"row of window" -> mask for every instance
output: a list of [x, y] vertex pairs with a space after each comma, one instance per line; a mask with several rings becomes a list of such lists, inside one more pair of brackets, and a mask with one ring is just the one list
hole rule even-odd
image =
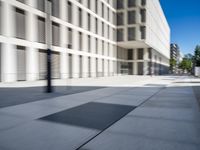
[[[107, 56], [112, 56], [111, 49], [115, 49], [115, 47], [114, 45], [109, 43], [109, 42], [104, 41], [97, 38], [95, 38], [89, 35], [86, 35], [87, 39], [87, 40], [83, 38], [85, 37], [84, 33], [80, 32], [78, 32], [79, 45], [78, 43], [77, 46], [78, 46], [77, 49], [79, 50], [83, 50], [83, 43], [86, 41], [88, 41], [87, 45], [87, 51], [90, 52], [92, 51], [92, 42], [95, 41], [96, 54], [101, 54]], [[67, 43], [66, 47], [70, 49], [76, 48], [75, 47], [75, 45], [73, 45], [74, 41], [73, 40], [75, 35], [74, 32], [77, 32], [71, 28], [67, 28], [67, 32], [65, 33], [61, 33], [60, 26], [61, 25], [55, 22], [52, 22], [52, 45], [56, 46], [60, 46], [61, 44], [60, 34], [66, 34], [67, 36]], [[17, 8], [15, 8], [15, 35], [13, 35], [17, 38], [24, 39], [26, 40], [27, 38], [27, 34], [26, 36], [27, 31], [26, 26], [26, 14], [24, 10]], [[45, 23], [45, 18], [38, 16], [37, 19], [37, 39], [34, 40], [38, 42], [40, 43], [44, 43], [46, 42]], [[99, 49], [100, 45], [102, 45], [102, 49], [100, 51]]]
[[[140, 9], [140, 13], [138, 15], [136, 11], [137, 10], [132, 10], [127, 12], [127, 24], [136, 24], [136, 16], [139, 15], [140, 15], [140, 21], [141, 23], [145, 23], [146, 21], [146, 10], [144, 9]], [[118, 12], [117, 15], [117, 25], [120, 26], [126, 24], [125, 21], [124, 12]]]
[[[136, 27], [128, 27], [128, 31], [127, 32], [128, 36], [127, 40], [130, 41], [135, 41], [136, 39]], [[117, 41], [122, 41], [126, 40], [123, 38], [125, 38], [124, 33], [124, 28], [120, 28], [118, 29], [117, 30]], [[140, 37], [138, 38], [142, 39], [145, 39], [146, 37], [146, 27], [144, 26], [140, 26], [140, 30], [138, 32], [140, 33]]]
[[[137, 51], [137, 55], [136, 59], [139, 60], [143, 60], [144, 58], [144, 49], [141, 48], [137, 49], [127, 49], [127, 50], [123, 48], [119, 47], [117, 47], [117, 58], [128, 60], [134, 60], [135, 56], [134, 58], [134, 51]], [[149, 48], [148, 53], [148, 58], [151, 59], [151, 51]]]
[[126, 6], [129, 8], [136, 7], [137, 3], [137, 1], [140, 1], [140, 5], [143, 6], [147, 5], [146, 4], [146, 0], [127, 0], [127, 2], [127, 6], [125, 3], [126, 1], [124, 0], [117, 0], [117, 9], [124, 9], [125, 7]]

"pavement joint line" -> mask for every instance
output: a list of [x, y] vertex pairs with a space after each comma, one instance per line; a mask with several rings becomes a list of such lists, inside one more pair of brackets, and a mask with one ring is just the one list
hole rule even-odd
[[[101, 131], [93, 137], [86, 141], [86, 142], [82, 144], [77, 148], [75, 149], [77, 150], [81, 150], [82, 146], [83, 147], [98, 136], [113, 125], [117, 122], [119, 121], [127, 115], [132, 112], [139, 107], [149, 100], [156, 95], [161, 91], [165, 89], [167, 86], [161, 88], [151, 96], [149, 97], [143, 102], [137, 106], [135, 106], [136, 108], [130, 112], [126, 114], [119, 119], [117, 120], [112, 124], [106, 128]], [[121, 91], [120, 93], [124, 91], [126, 90]], [[135, 86], [134, 90], [136, 88]], [[114, 95], [113, 93], [112, 95]]]

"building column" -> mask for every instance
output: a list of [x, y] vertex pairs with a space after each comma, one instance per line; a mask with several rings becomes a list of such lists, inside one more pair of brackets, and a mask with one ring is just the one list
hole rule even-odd
[[72, 55], [73, 56], [72, 61], [72, 73], [73, 73], [72, 77], [75, 78], [79, 78], [79, 55], [74, 55], [76, 54]]
[[82, 76], [83, 74], [83, 78], [87, 78], [89, 74], [88, 70], [89, 71], [88, 65], [89, 61], [88, 63], [88, 57], [87, 56], [83, 56], [82, 60], [83, 58], [83, 65], [82, 63], [83, 67], [83, 69], [82, 67], [83, 72]]
[[91, 77], [96, 77], [96, 58], [95, 57], [91, 57]]
[[[38, 50], [32, 46], [31, 47], [27, 47], [26, 52], [26, 79], [27, 81], [31, 81], [38, 80], [39, 78], [39, 71], [38, 67], [39, 63], [38, 54]], [[27, 12], [26, 22], [27, 36], [27, 40], [33, 42], [37, 41], [37, 18], [33, 13], [29, 12]], [[27, 3], [30, 7], [35, 7], [37, 5], [35, 0], [28, 0]]]
[[3, 43], [2, 46], [2, 64], [1, 62], [2, 68], [2, 81], [5, 82], [13, 82], [17, 80], [17, 74], [16, 63], [17, 65], [16, 58], [16, 50], [15, 46], [10, 43], [10, 37], [13, 37], [14, 33], [14, 27], [15, 23], [14, 22], [14, 17], [13, 8], [7, 1], [3, 1], [5, 2], [2, 2], [2, 20], [4, 20], [2, 23], [2, 33], [7, 39], [6, 43]]

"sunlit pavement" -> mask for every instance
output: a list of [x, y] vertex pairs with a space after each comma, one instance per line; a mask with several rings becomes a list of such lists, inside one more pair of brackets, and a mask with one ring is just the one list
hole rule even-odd
[[[90, 150], [200, 150], [200, 111], [198, 102], [196, 96], [198, 97], [198, 86], [200, 86], [200, 79], [184, 76], [168, 76], [152, 77], [124, 76], [111, 78], [111, 77], [95, 79], [68, 80], [68, 85], [79, 86], [86, 86], [104, 87], [66, 95], [29, 102], [23, 104], [0, 108], [0, 150], [71, 150], [75, 149]], [[0, 86], [5, 88], [12, 87], [24, 87], [23, 83], [11, 83], [9, 84], [1, 84]], [[44, 85], [44, 83], [34, 83], [35, 87]], [[58, 86], [65, 82], [56, 81]], [[195, 86], [196, 95], [192, 92]], [[17, 99], [18, 95], [12, 97]]]

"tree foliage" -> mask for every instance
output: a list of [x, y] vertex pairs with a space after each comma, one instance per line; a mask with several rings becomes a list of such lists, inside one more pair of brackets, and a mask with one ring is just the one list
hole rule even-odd
[[185, 55], [182, 61], [179, 65], [179, 68], [184, 69], [182, 70], [187, 70], [189, 72], [193, 71], [192, 70], [193, 59], [193, 55], [189, 54]]
[[197, 45], [195, 49], [194, 56], [195, 66], [200, 66], [200, 45]]

